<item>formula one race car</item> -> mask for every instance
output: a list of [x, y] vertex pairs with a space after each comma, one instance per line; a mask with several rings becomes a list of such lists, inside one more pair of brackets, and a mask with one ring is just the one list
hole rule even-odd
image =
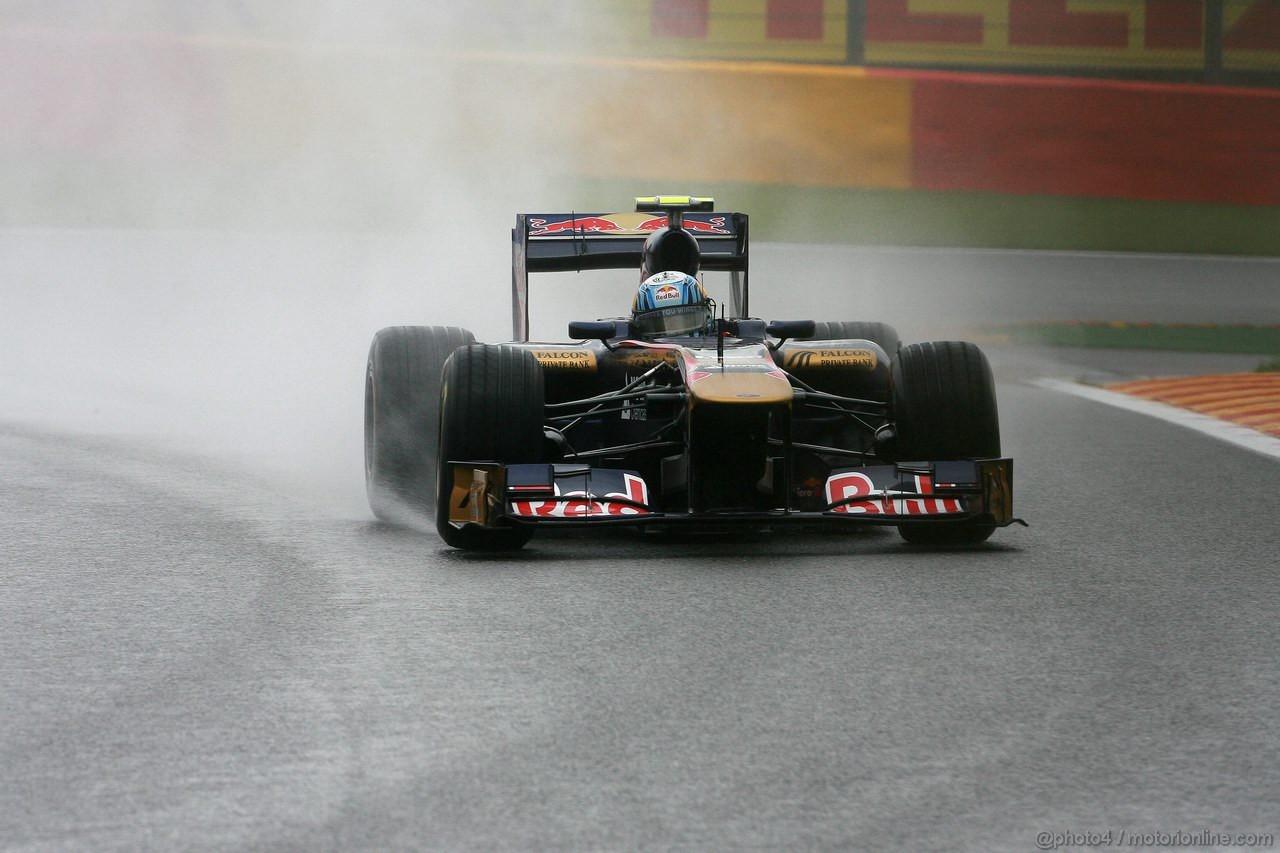
[[[1011, 459], [1002, 458], [993, 378], [985, 355], [972, 343], [942, 342], [902, 345], [886, 323], [756, 319], [748, 309], [748, 216], [713, 211], [711, 199], [657, 197], [637, 200], [636, 214], [518, 215], [513, 233], [513, 343], [485, 345], [457, 327], [390, 327], [376, 333], [366, 377], [365, 452], [368, 499], [379, 518], [402, 521], [406, 513], [432, 515], [445, 543], [464, 549], [518, 549], [539, 529], [619, 525], [708, 530], [736, 524], [764, 528], [795, 523], [894, 525], [909, 543], [976, 544], [1013, 522]], [[528, 277], [530, 272], [639, 268], [643, 282], [629, 318], [569, 322], [567, 343], [528, 343]], [[730, 273], [728, 311], [716, 312], [696, 276], [705, 269]]]

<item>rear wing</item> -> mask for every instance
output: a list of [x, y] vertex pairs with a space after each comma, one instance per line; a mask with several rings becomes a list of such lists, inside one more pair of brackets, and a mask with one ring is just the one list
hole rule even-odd
[[[669, 206], [659, 203], [647, 206], [650, 212], [596, 214], [582, 213], [548, 214], [518, 214], [512, 234], [512, 285], [513, 341], [527, 342], [529, 334], [528, 303], [528, 278], [530, 273], [632, 268], [639, 273], [643, 243], [650, 233], [668, 225], [668, 215], [651, 208]], [[747, 214], [704, 210], [695, 213], [687, 206], [680, 206], [683, 229], [694, 235], [699, 244], [702, 270], [731, 272], [730, 313], [736, 317], [746, 317], [748, 309], [748, 218]]]

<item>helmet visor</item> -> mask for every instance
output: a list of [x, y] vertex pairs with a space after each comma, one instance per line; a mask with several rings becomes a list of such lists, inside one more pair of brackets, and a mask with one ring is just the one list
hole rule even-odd
[[708, 311], [704, 305], [687, 305], [649, 311], [637, 314], [633, 319], [633, 325], [641, 336], [648, 338], [654, 337], [688, 335], [701, 332], [706, 328]]

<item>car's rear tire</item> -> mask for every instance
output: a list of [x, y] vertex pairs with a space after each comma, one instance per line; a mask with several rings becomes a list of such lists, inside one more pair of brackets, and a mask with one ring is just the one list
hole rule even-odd
[[[440, 435], [437, 471], [442, 474], [445, 461], [484, 461], [508, 464], [542, 462], [545, 455], [543, 428], [545, 396], [543, 370], [531, 352], [511, 347], [474, 344], [457, 350], [446, 362], [442, 381], [440, 411]], [[456, 528], [449, 523], [449, 496], [453, 486], [450, 477], [437, 476], [436, 528], [448, 546], [472, 550], [513, 550], [522, 547], [532, 535], [528, 528], [483, 529], [478, 527]]]
[[901, 346], [900, 336], [893, 326], [880, 322], [852, 321], [816, 321], [815, 326], [815, 334], [809, 340], [825, 340], [854, 339], [869, 340], [880, 346], [891, 359]]
[[381, 329], [374, 337], [367, 362], [365, 393], [365, 464], [367, 496], [371, 509], [380, 520], [403, 521], [415, 516], [430, 515], [435, 499], [435, 473], [441, 375], [446, 358], [457, 348], [474, 342], [472, 333], [459, 327], [398, 326]]
[[[909, 345], [900, 349], [891, 369], [891, 409], [896, 434], [894, 455], [898, 461], [930, 461], [996, 457], [1000, 456], [1000, 437], [994, 381], [988, 360], [975, 344], [962, 342], [934, 342]], [[985, 541], [995, 529], [993, 524], [970, 521], [898, 526], [901, 536], [908, 542], [926, 544], [971, 544]]]

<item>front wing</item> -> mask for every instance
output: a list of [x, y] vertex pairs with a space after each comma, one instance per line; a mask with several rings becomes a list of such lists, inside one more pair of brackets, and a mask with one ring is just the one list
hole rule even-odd
[[517, 526], [568, 527], [733, 522], [781, 523], [788, 522], [824, 522], [880, 525], [927, 524], [972, 520], [1003, 527], [1019, 521], [1012, 515], [1012, 459], [997, 459], [904, 463], [837, 470], [829, 475], [823, 488], [824, 509], [801, 511], [786, 507], [764, 511], [727, 509], [696, 512], [658, 508], [647, 483], [637, 472], [569, 464], [529, 464], [507, 465], [490, 462], [448, 462], [441, 475], [453, 478], [448, 521], [458, 527], [473, 525], [488, 528]]

